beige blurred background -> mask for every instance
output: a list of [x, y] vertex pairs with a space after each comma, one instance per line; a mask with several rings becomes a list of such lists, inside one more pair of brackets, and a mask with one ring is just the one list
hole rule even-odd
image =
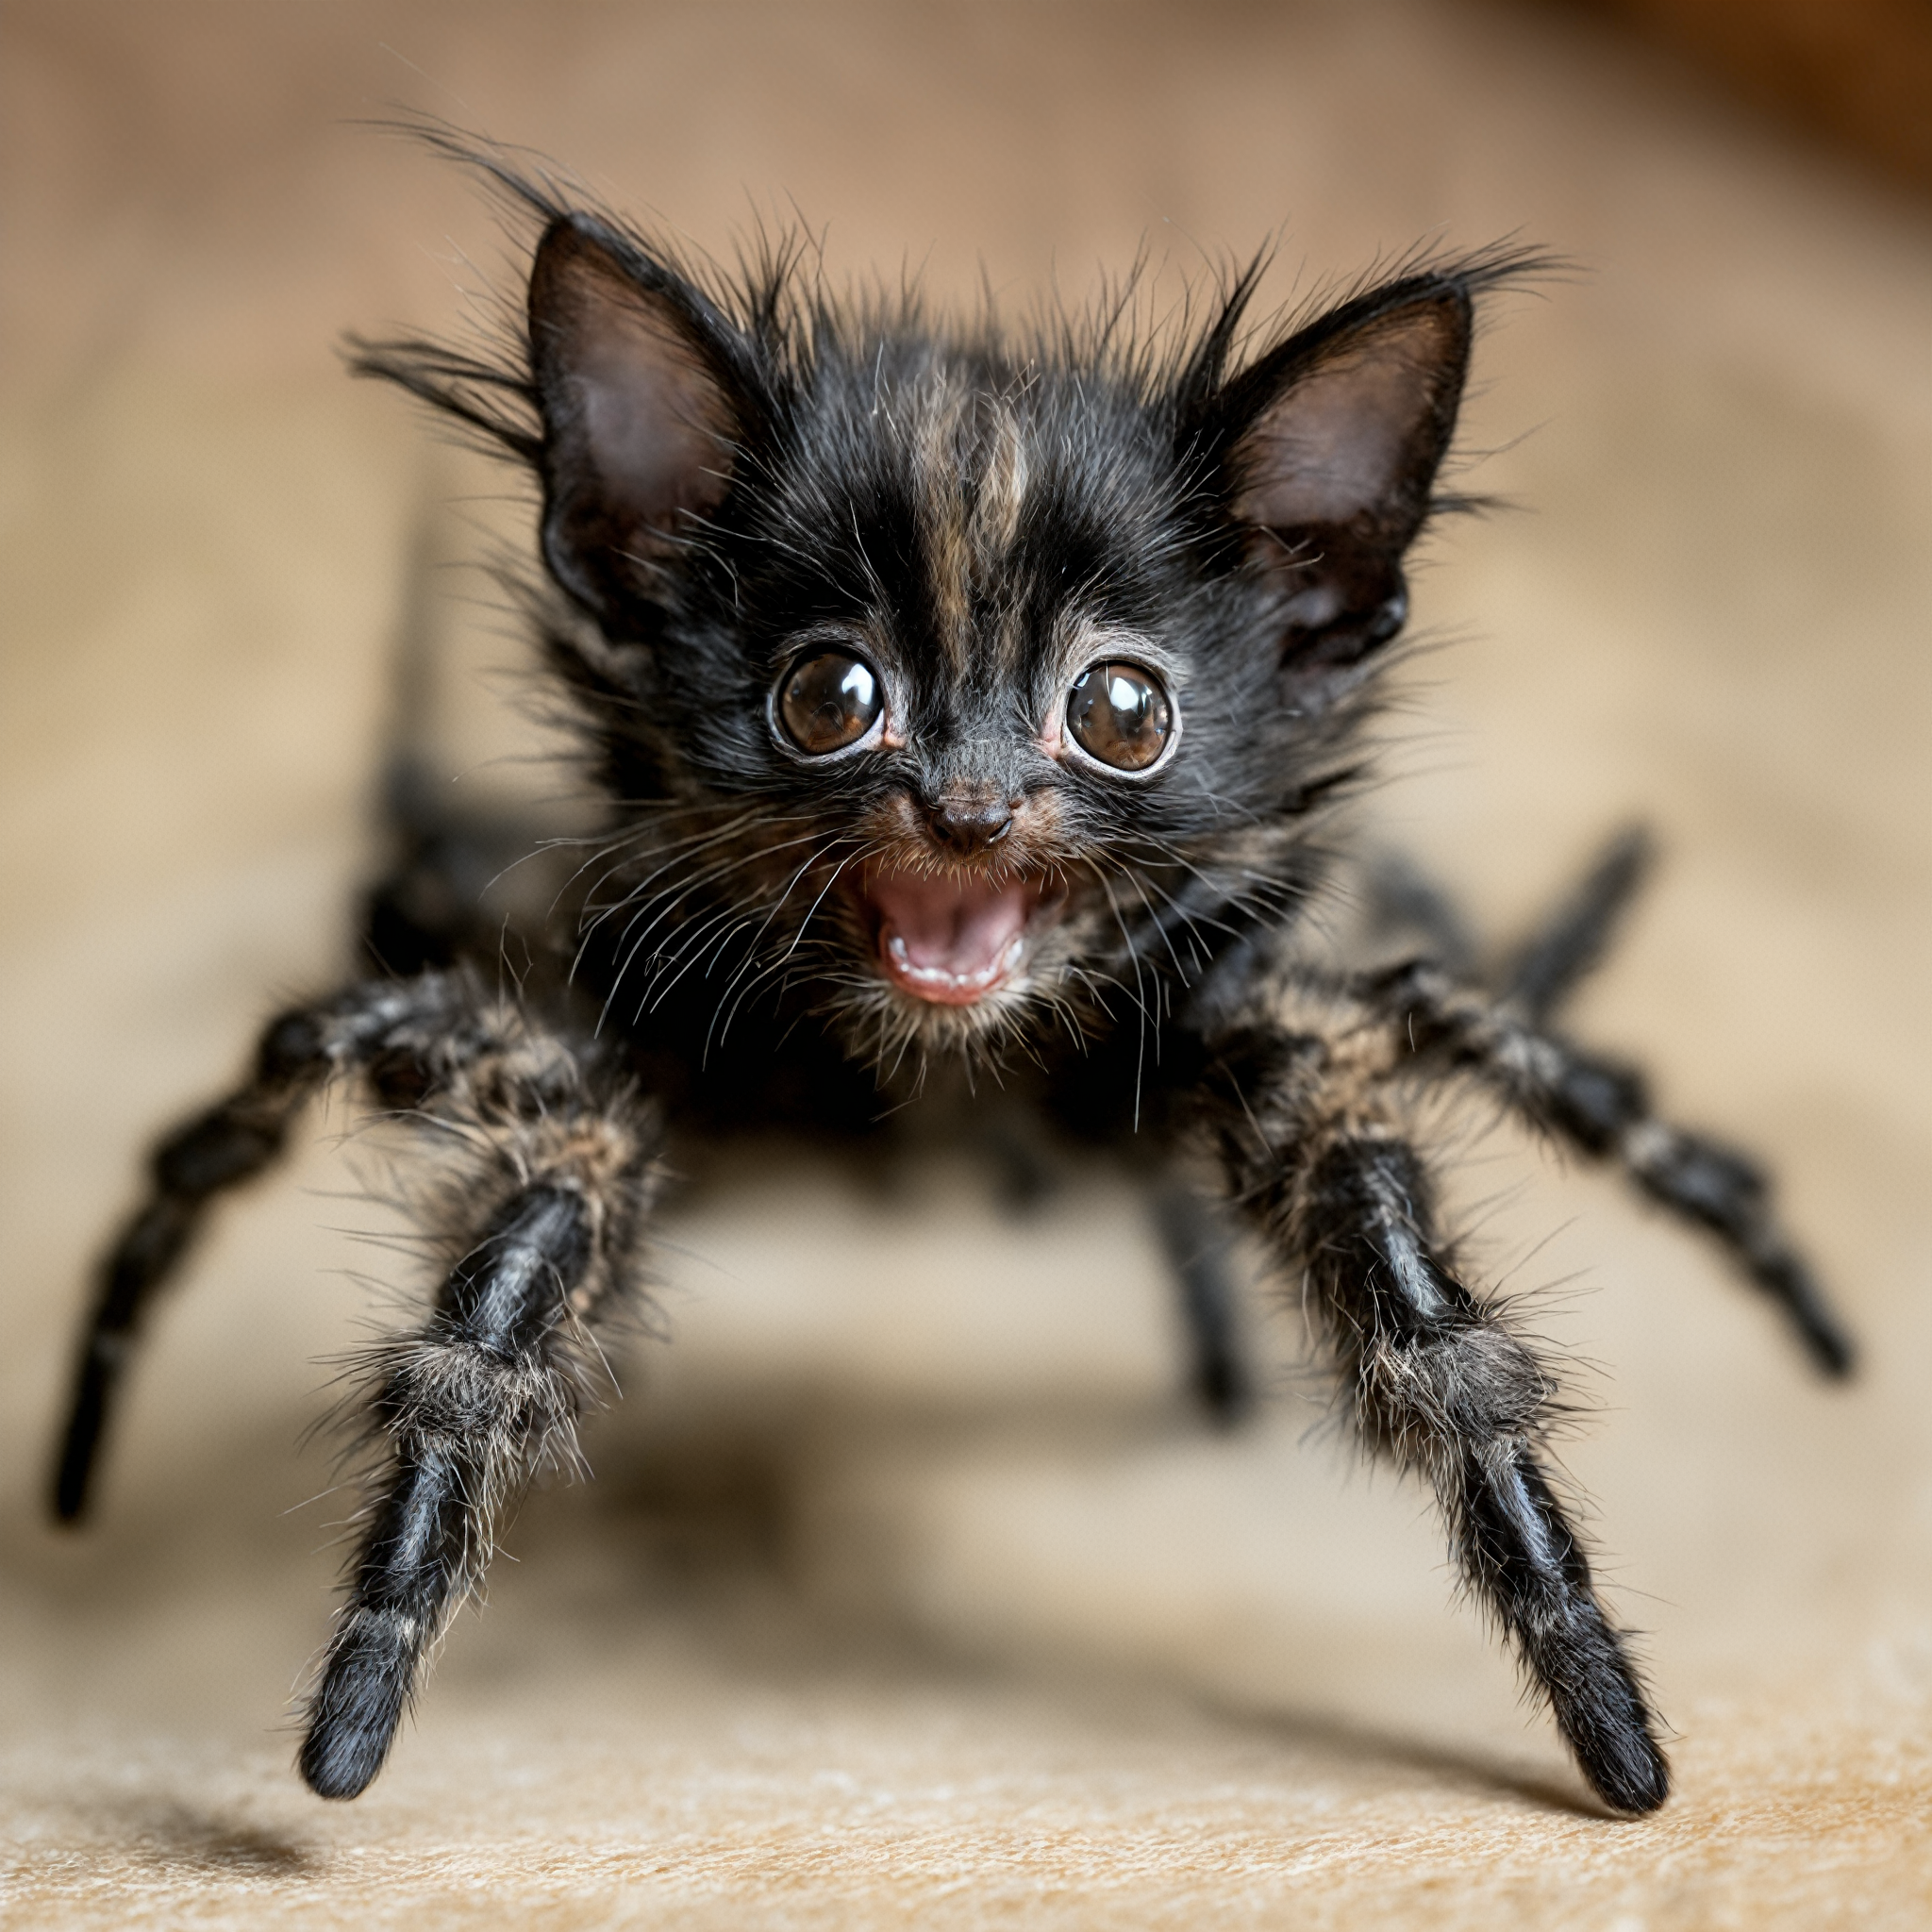
[[[13, 3], [0, 16], [0, 1924], [78, 1924], [1770, 1926], [1932, 1924], [1932, 211], [1903, 175], [1797, 137], [1607, 18], [1442, 0], [1089, 5]], [[766, 1174], [674, 1222], [661, 1257], [670, 1343], [622, 1363], [627, 1399], [588, 1432], [599, 1482], [534, 1497], [380, 1784], [354, 1807], [324, 1807], [294, 1781], [287, 1699], [325, 1629], [335, 1563], [326, 1360], [393, 1314], [401, 1264], [367, 1242], [383, 1154], [325, 1122], [311, 1156], [230, 1213], [158, 1324], [115, 1441], [98, 1524], [76, 1540], [41, 1526], [43, 1465], [86, 1271], [154, 1129], [228, 1074], [271, 1003], [341, 972], [414, 551], [453, 558], [516, 516], [396, 398], [348, 383], [334, 358], [341, 329], [457, 325], [466, 291], [516, 279], [493, 218], [461, 177], [358, 122], [404, 103], [555, 155], [621, 207], [721, 251], [754, 212], [798, 207], [851, 274], [920, 262], [936, 292], [1083, 291], [1147, 242], [1175, 274], [1280, 237], [1276, 297], [1426, 239], [1541, 242], [1588, 272], [1497, 307], [1467, 425], [1481, 485], [1522, 508], [1444, 534], [1416, 601], [1432, 636], [1375, 820], [1449, 877], [1493, 933], [1526, 916], [1615, 823], [1648, 818], [1668, 862], [1578, 1022], [1593, 1040], [1646, 1058], [1675, 1112], [1758, 1145], [1869, 1347], [1859, 1384], [1825, 1392], [1703, 1248], [1502, 1134], [1471, 1145], [1458, 1182], [1493, 1276], [1533, 1291], [1595, 1411], [1567, 1450], [1676, 1732], [1681, 1796], [1654, 1821], [1605, 1822], [1452, 1586], [1419, 1495], [1353, 1466], [1294, 1368], [1295, 1324], [1255, 1295], [1253, 1343], [1279, 1367], [1261, 1420], [1224, 1441], [1188, 1413], [1168, 1291], [1134, 1199], [1081, 1173], [1032, 1221], [1005, 1219], [971, 1168], [919, 1166], [869, 1190], [803, 1166]], [[501, 706], [508, 645], [460, 570], [436, 573], [447, 765], [457, 787], [526, 786], [530, 732]]]

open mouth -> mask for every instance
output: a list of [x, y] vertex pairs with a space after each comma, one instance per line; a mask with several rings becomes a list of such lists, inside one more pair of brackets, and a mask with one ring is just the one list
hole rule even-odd
[[887, 978], [901, 991], [926, 1002], [958, 1007], [973, 1005], [1006, 982], [1022, 967], [1032, 941], [1058, 909], [1064, 895], [1049, 891], [1045, 880], [1017, 876], [995, 882], [974, 874], [939, 875], [895, 871], [872, 874], [862, 886], [863, 897], [874, 923], [877, 956]]

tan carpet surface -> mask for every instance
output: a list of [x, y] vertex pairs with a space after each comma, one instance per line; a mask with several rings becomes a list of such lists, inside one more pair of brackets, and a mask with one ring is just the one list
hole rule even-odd
[[[1130, 6], [91, 5], [0, 14], [0, 1924], [55, 1925], [1816, 1927], [1932, 1924], [1932, 217], [1711, 104], [1686, 80], [1540, 12], [1414, 4]], [[1281, 235], [1277, 296], [1426, 237], [1539, 240], [1588, 270], [1498, 309], [1468, 424], [1481, 485], [1523, 508], [1444, 534], [1416, 600], [1431, 634], [1376, 822], [1436, 865], [1492, 933], [1526, 917], [1615, 824], [1646, 817], [1669, 857], [1579, 1025], [1649, 1063], [1672, 1109], [1761, 1148], [1868, 1348], [1857, 1385], [1826, 1391], [1702, 1247], [1503, 1133], [1470, 1136], [1457, 1181], [1491, 1278], [1531, 1291], [1591, 1411], [1565, 1449], [1674, 1731], [1680, 1796], [1650, 1822], [1604, 1820], [1453, 1587], [1420, 1496], [1354, 1466], [1296, 1371], [1296, 1324], [1256, 1286], [1252, 1342], [1279, 1367], [1261, 1420], [1224, 1441], [1188, 1414], [1167, 1287], [1132, 1195], [1081, 1170], [1031, 1219], [1008, 1218], [970, 1162], [939, 1157], [865, 1179], [763, 1158], [671, 1222], [660, 1256], [669, 1341], [619, 1362], [626, 1397], [588, 1431], [597, 1482], [534, 1496], [374, 1792], [325, 1807], [293, 1778], [288, 1702], [325, 1630], [335, 1562], [327, 1367], [414, 1285], [378, 1231], [386, 1150], [332, 1115], [294, 1170], [229, 1214], [159, 1323], [116, 1439], [98, 1525], [59, 1539], [38, 1517], [46, 1450], [87, 1267], [155, 1129], [226, 1076], [271, 1002], [339, 972], [414, 546], [457, 557], [515, 509], [448, 500], [496, 489], [331, 362], [341, 328], [451, 325], [462, 287], [508, 273], [491, 218], [459, 179], [354, 120], [398, 100], [559, 155], [608, 195], [709, 246], [793, 196], [842, 272], [924, 261], [938, 291], [1083, 290], [1148, 238], [1175, 272]], [[498, 680], [451, 671], [444, 728], [458, 785], [524, 785]], [[513, 659], [453, 574], [435, 620], [454, 663]]]

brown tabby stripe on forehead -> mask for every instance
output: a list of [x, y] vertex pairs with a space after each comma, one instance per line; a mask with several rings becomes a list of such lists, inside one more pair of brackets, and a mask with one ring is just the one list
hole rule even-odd
[[990, 564], [1004, 556], [1016, 535], [1028, 475], [1024, 426], [1008, 397], [985, 393], [978, 399], [977, 470], [975, 480], [973, 525], [975, 541], [983, 559]]
[[[983, 583], [996, 583], [1017, 535], [1029, 474], [1024, 425], [1008, 397], [985, 397], [984, 409], [990, 420], [981, 440], [983, 457], [974, 495], [973, 521], [974, 545]], [[1023, 633], [1010, 605], [992, 614], [993, 635], [988, 641], [996, 655], [999, 675], [1009, 677], [1021, 670]]]
[[973, 510], [966, 470], [971, 445], [972, 391], [961, 384], [941, 378], [927, 394], [917, 427], [915, 482], [920, 521], [925, 541], [931, 596], [931, 625], [954, 678], [963, 677], [974, 656], [974, 579]]
[[1010, 672], [1018, 667], [1019, 639], [1007, 612], [988, 592], [998, 584], [1018, 530], [1029, 474], [1023, 423], [1008, 398], [974, 388], [970, 380], [949, 372], [924, 399], [915, 438], [915, 488], [927, 555], [932, 626], [953, 676], [963, 678], [972, 667]]

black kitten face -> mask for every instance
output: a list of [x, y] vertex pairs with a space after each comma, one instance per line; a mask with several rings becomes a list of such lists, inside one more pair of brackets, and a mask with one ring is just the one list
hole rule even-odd
[[[719, 517], [713, 640], [749, 659], [753, 680], [776, 665], [776, 768], [708, 772], [714, 789], [750, 781], [842, 845], [825, 862], [843, 865], [823, 908], [815, 950], [834, 962], [847, 1016], [881, 1040], [967, 1041], [1028, 1020], [1068, 991], [1076, 969], [1108, 971], [1123, 941], [1100, 874], [1130, 865], [1153, 839], [1191, 837], [1211, 821], [1198, 770], [1174, 765], [1193, 681], [1189, 651], [1201, 588], [1178, 509], [1175, 465], [1149, 414], [1114, 396], [1094, 404], [980, 350], [943, 351], [923, 339], [866, 343], [817, 361], [768, 458], [776, 489], [745, 489], [742, 525]], [[878, 715], [840, 724], [825, 706], [823, 753], [791, 719], [802, 682], [877, 691]], [[1160, 720], [1113, 715], [1095, 674], [1131, 663], [1112, 683]]]
[[1407, 612], [1401, 559], [1425, 518], [1465, 373], [1474, 291], [1512, 266], [1501, 259], [1427, 269], [1364, 291], [1241, 365], [1234, 353], [1250, 279], [1233, 287], [1200, 337], [1158, 353], [1073, 324], [1019, 338], [932, 327], [912, 309], [859, 314], [824, 301], [778, 264], [737, 288], [682, 274], [627, 231], [510, 184], [547, 216], [529, 283], [527, 396], [537, 433], [510, 432], [425, 349], [391, 349], [373, 365], [513, 441], [542, 479], [544, 561], [576, 614], [555, 627], [553, 659], [576, 687], [613, 810], [613, 871], [588, 918], [612, 949], [612, 1009], [630, 1023], [679, 978], [716, 981], [722, 1008], [801, 986], [860, 1048], [885, 1058], [1065, 1025], [1079, 1035], [1162, 1007], [1260, 917], [1275, 923], [1313, 877], [1307, 815], [1354, 771], [1370, 674]]

